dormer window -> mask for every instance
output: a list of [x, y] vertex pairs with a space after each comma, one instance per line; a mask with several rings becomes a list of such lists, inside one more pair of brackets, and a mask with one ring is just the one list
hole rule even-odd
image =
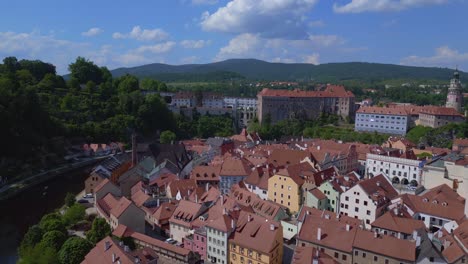
[[442, 203], [443, 206], [447, 206], [448, 204], [445, 202]]
[[433, 203], [434, 204], [438, 204], [438, 201], [437, 200], [433, 200], [432, 204]]
[[429, 199], [425, 198], [424, 197], [423, 202], [428, 202], [428, 200]]

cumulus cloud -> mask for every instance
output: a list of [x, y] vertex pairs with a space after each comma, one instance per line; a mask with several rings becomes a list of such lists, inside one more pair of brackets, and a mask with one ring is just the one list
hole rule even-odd
[[185, 48], [190, 49], [199, 49], [209, 45], [212, 42], [209, 40], [184, 40], [180, 42], [180, 45]]
[[303, 62], [317, 64], [319, 63], [319, 52], [334, 47], [340, 47], [344, 43], [343, 39], [335, 35], [311, 35], [308, 39], [302, 40], [292, 40], [276, 38], [263, 38], [258, 34], [244, 33], [237, 36], [230, 40], [228, 44], [220, 49], [215, 58], [216, 61], [232, 58], [257, 58], [269, 61], [280, 62]]
[[135, 51], [140, 54], [143, 53], [147, 52], [159, 54], [162, 53], [166, 53], [170, 51], [176, 44], [176, 43], [172, 41], [167, 41], [169, 42], [159, 43], [161, 44], [142, 46], [138, 47]]
[[204, 12], [201, 18], [201, 25], [204, 30], [209, 31], [222, 32], [240, 34], [246, 33], [259, 34], [263, 37], [270, 38], [278, 38], [301, 39], [307, 37], [307, 20], [306, 16], [307, 12], [311, 10], [318, 0], [259, 0], [255, 1], [247, 0], [232, 0], [224, 6], [220, 8], [214, 13]]
[[104, 31], [103, 30], [97, 27], [92, 27], [94, 28], [90, 28], [88, 31], [82, 32], [82, 36], [90, 37], [99, 35], [100, 34]]
[[434, 55], [426, 57], [422, 56], [418, 56], [414, 55], [406, 57], [401, 60], [401, 64], [405, 65], [422, 66], [445, 67], [453, 68], [459, 64], [467, 66], [468, 62], [468, 52], [460, 52], [447, 46], [441, 46], [436, 49]]
[[135, 26], [129, 33], [124, 33], [116, 32], [112, 35], [114, 39], [135, 39], [141, 41], [159, 41], [167, 39], [169, 36], [169, 34], [163, 30], [158, 28], [156, 29], [143, 29], [139, 26]]
[[399, 11], [415, 7], [423, 6], [427, 5], [442, 4], [447, 2], [450, 0], [352, 0], [348, 4], [340, 5], [335, 3], [333, 6], [334, 11], [337, 13], [354, 13], [371, 12], [394, 11]]

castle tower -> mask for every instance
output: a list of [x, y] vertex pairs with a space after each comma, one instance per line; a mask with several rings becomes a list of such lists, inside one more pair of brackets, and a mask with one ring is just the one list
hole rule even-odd
[[449, 87], [447, 96], [446, 107], [449, 107], [454, 108], [459, 112], [463, 111], [462, 110], [463, 100], [462, 88], [460, 80], [458, 71], [456, 70], [453, 77], [450, 82], [450, 86]]

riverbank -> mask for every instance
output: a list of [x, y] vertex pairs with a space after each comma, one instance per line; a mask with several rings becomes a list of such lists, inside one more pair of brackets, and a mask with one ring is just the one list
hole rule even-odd
[[41, 183], [28, 187], [27, 191], [21, 192], [21, 195], [17, 195], [12, 198], [6, 200], [0, 201], [0, 235], [0, 263], [5, 264], [14, 264], [17, 260], [17, 248], [25, 233], [31, 225], [38, 223], [43, 215], [53, 212], [63, 205], [65, 197], [68, 192], [74, 193], [78, 193], [84, 189], [84, 181], [89, 175], [85, 168], [63, 174], [59, 177], [54, 177]]
[[32, 187], [50, 180], [56, 177], [78, 170], [83, 170], [94, 165], [109, 156], [102, 156], [100, 157], [96, 157], [81, 161], [64, 165], [29, 177], [20, 181], [14, 183], [8, 184], [0, 188], [0, 201], [9, 199], [22, 192], [27, 190]]

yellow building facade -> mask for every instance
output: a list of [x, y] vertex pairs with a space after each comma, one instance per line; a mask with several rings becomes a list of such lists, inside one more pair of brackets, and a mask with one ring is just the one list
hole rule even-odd
[[282, 175], [278, 173], [268, 179], [268, 199], [274, 202], [289, 208], [291, 213], [298, 212], [300, 209], [302, 202], [302, 194], [301, 185], [294, 181], [290, 176]]

